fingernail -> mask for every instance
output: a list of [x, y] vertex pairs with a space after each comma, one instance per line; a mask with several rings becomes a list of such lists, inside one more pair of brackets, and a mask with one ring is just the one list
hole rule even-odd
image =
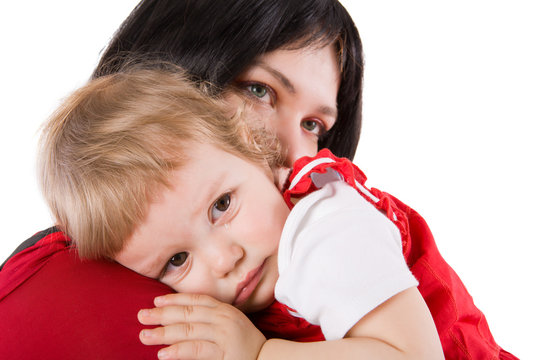
[[149, 330], [142, 330], [140, 334], [141, 334], [142, 337], [147, 338], [152, 338], [153, 336], [153, 332]]
[[157, 306], [162, 305], [165, 303], [165, 299], [162, 297], [156, 297], [154, 300], [154, 304]]
[[146, 309], [143, 309], [139, 311], [139, 316], [143, 317], [147, 317], [150, 316], [151, 313], [150, 310]]
[[171, 355], [168, 349], [163, 349], [159, 351], [158, 354], [157, 353], [159, 359], [164, 360], [169, 359]]

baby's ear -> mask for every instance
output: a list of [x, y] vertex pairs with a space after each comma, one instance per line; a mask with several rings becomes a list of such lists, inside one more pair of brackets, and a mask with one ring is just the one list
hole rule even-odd
[[282, 192], [285, 191], [289, 184], [289, 177], [292, 171], [292, 169], [285, 167], [277, 166], [279, 167], [275, 167], [272, 169], [273, 179], [274, 183], [278, 189]]

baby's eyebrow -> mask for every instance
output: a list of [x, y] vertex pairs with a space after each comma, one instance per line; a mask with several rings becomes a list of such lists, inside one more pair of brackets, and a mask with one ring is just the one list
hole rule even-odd
[[139, 273], [147, 277], [155, 279], [159, 279], [161, 274], [169, 259], [164, 260], [163, 257], [158, 255], [154, 257], [154, 258], [145, 268], [140, 270]]

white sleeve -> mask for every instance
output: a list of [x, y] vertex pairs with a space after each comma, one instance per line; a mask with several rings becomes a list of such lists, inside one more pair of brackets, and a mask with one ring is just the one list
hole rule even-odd
[[320, 325], [326, 340], [342, 338], [363, 316], [394, 295], [418, 284], [408, 268], [402, 253], [400, 234], [396, 226], [353, 188], [343, 182], [338, 181], [327, 184], [321, 189], [306, 196], [296, 204], [286, 222], [280, 242], [278, 256], [279, 278], [276, 285], [275, 294], [277, 300], [293, 309], [302, 317], [313, 324]]

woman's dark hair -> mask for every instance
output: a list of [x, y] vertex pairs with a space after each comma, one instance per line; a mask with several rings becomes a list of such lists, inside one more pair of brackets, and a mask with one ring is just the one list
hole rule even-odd
[[[103, 54], [99, 63], [93, 74], [94, 78], [120, 71], [126, 64], [138, 60], [156, 60], [172, 62], [184, 68], [194, 81], [212, 83], [216, 94], [226, 88], [261, 55], [283, 47], [300, 48], [312, 44], [316, 45], [334, 42], [338, 43], [339, 59], [342, 71], [340, 87], [338, 93], [338, 120], [329, 133], [319, 141], [319, 148], [328, 147], [338, 156], [353, 159], [360, 135], [361, 121], [361, 101], [363, 68], [362, 45], [355, 25], [349, 14], [337, 0], [142, 0], [120, 27]], [[314, 77], [318, 71], [314, 68]]]

